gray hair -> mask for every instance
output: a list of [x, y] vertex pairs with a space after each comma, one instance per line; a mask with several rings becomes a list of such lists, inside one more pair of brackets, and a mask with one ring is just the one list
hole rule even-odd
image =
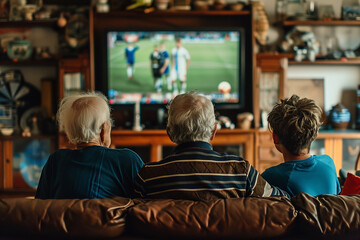
[[215, 118], [214, 107], [211, 101], [207, 98], [198, 94], [194, 91], [193, 91], [176, 96], [170, 103], [168, 106], [168, 120], [167, 127], [169, 136], [174, 143], [179, 144], [187, 142], [200, 141], [209, 142], [213, 133], [216, 121]]
[[60, 127], [64, 129], [68, 139], [73, 144], [88, 143], [98, 138], [100, 134], [102, 125], [110, 120], [111, 124], [110, 113], [110, 109], [106, 97], [100, 93], [89, 92], [80, 94], [67, 96], [61, 100], [57, 114], [57, 120]]

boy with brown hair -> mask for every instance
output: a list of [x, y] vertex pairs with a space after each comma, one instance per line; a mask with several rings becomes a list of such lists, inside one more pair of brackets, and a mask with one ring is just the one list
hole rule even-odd
[[289, 98], [283, 99], [280, 103], [276, 104], [268, 116], [268, 122], [275, 146], [282, 154], [285, 162], [266, 170], [262, 175], [270, 184], [278, 187], [286, 191], [292, 196], [296, 195], [301, 192], [305, 192], [313, 196], [324, 194], [339, 194], [340, 188], [333, 160], [327, 155], [309, 155], [310, 146], [317, 136], [319, 128], [321, 124], [322, 110], [313, 100], [305, 98], [299, 98], [296, 94]]

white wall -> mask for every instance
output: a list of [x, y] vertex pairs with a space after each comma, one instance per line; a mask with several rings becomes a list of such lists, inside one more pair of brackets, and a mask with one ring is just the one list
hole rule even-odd
[[[318, 65], [314, 66], [308, 65], [291, 65], [288, 70], [288, 78], [324, 78], [325, 111], [330, 110], [332, 106], [340, 102], [350, 109], [353, 114], [352, 116], [355, 116], [355, 103], [356, 99], [354, 93], [360, 83], [360, 65]], [[326, 41], [331, 36], [335, 36], [337, 42], [340, 50], [351, 49], [353, 50], [360, 46], [360, 26], [342, 27], [313, 27], [317, 40], [321, 43]], [[315, 0], [317, 5], [326, 5], [330, 4], [333, 6], [336, 18], [341, 18], [341, 0]], [[276, 0], [262, 0], [270, 22], [275, 22], [275, 8]]]

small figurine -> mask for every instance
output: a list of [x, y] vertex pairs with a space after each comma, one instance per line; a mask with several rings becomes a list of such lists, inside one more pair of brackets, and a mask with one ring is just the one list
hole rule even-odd
[[38, 121], [37, 117], [32, 117], [32, 125], [31, 134], [34, 135], [40, 135], [40, 131], [38, 125]]
[[28, 126], [27, 125], [22, 133], [22, 136], [25, 137], [31, 137], [30, 127]]

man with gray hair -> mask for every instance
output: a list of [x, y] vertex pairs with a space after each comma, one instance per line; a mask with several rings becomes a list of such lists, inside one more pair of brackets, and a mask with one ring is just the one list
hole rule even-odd
[[247, 161], [238, 156], [217, 153], [213, 151], [209, 142], [214, 138], [217, 124], [216, 123], [213, 104], [209, 99], [193, 91], [188, 93], [179, 95], [172, 100], [168, 108], [168, 116], [167, 133], [169, 137], [177, 146], [174, 153], [159, 162], [151, 163], [146, 164], [139, 172], [135, 185], [135, 190], [140, 196], [148, 198], [164, 198], [198, 200], [212, 200], [220, 198], [234, 198], [250, 196], [255, 196], [264, 197], [276, 195], [281, 195], [288, 196], [287, 193], [267, 183]]
[[114, 196], [132, 197], [134, 193], [134, 181], [138, 172], [143, 165], [142, 161], [136, 153], [128, 149], [110, 149], [111, 140], [110, 136], [111, 128], [110, 109], [106, 98], [101, 94], [92, 92], [78, 95], [70, 95], [62, 100], [57, 114], [57, 118], [60, 128], [63, 128], [70, 143], [75, 145], [76, 150], [66, 149], [61, 149], [51, 154], [42, 171], [35, 198], [46, 199], [101, 198], [108, 198]]

